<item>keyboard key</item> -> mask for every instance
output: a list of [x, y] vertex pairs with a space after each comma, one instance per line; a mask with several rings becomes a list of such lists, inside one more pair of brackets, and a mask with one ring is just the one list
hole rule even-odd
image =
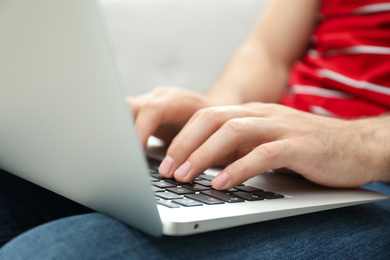
[[159, 174], [158, 170], [156, 169], [150, 169], [149, 167], [149, 174]]
[[152, 182], [156, 182], [160, 181], [160, 180], [151, 176], [150, 177], [150, 181]]
[[175, 199], [180, 199], [184, 197], [180, 195], [172, 192], [167, 192], [167, 191], [165, 192], [159, 192], [155, 193], [155, 195], [164, 199], [170, 200]]
[[179, 182], [174, 179], [164, 179], [164, 181], [174, 184], [177, 186], [181, 186], [182, 185], [186, 183]]
[[190, 183], [188, 184], [182, 185], [182, 187], [184, 187], [194, 191], [197, 191], [210, 190], [210, 187], [206, 187], [198, 184], [194, 184]]
[[150, 175], [150, 176], [156, 179], [161, 180], [164, 178], [158, 173], [152, 173], [148, 175]]
[[163, 180], [162, 180], [158, 182], [152, 182], [152, 185], [160, 188], [172, 188], [177, 186], [173, 184], [165, 181]]
[[203, 194], [187, 194], [189, 195], [185, 195], [185, 197], [202, 202], [209, 205], [214, 204], [221, 204], [225, 203], [223, 201]]
[[211, 181], [206, 180], [203, 180], [199, 181], [194, 181], [195, 184], [198, 184], [204, 186], [209, 187], [213, 186], [211, 185]]
[[191, 199], [185, 198], [181, 199], [178, 199], [174, 200], [174, 202], [182, 205], [187, 207], [192, 206], [200, 206], [204, 205], [202, 203]]
[[249, 201], [264, 200], [264, 197], [261, 197], [261, 196], [250, 193], [244, 192], [245, 191], [241, 191], [237, 192], [231, 193], [231, 195], [236, 196]]
[[192, 190], [186, 188], [180, 187], [176, 187], [174, 188], [167, 188], [168, 191], [178, 194], [193, 194], [196, 193]]
[[263, 192], [264, 190], [251, 186], [246, 185], [244, 186], [239, 186], [235, 187], [236, 189], [247, 192]]
[[207, 195], [221, 200], [229, 203], [240, 202], [244, 202], [244, 199], [240, 198], [234, 196], [220, 191], [214, 190], [206, 190], [208, 191], [203, 191], [200, 193]]
[[221, 192], [227, 193], [231, 193], [239, 191], [239, 190], [235, 188], [231, 188], [227, 190], [221, 190]]
[[178, 208], [181, 206], [178, 204], [170, 201], [164, 200], [161, 200], [157, 201], [157, 204], [163, 205], [170, 208]]
[[165, 190], [158, 187], [152, 186], [152, 191], [155, 192], [164, 192]]
[[212, 181], [210, 180], [214, 179], [215, 176], [211, 175], [210, 175], [203, 174], [199, 175], [199, 178], [206, 180]]
[[283, 195], [271, 192], [257, 192], [253, 193], [259, 196], [263, 197], [267, 199], [271, 199], [284, 198], [284, 196]]

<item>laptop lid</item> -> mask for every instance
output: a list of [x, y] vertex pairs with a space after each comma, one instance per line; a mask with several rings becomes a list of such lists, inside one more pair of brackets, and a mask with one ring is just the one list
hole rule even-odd
[[[97, 4], [94, 0], [2, 0], [0, 6], [0, 167], [23, 178], [120, 220], [152, 235], [160, 235], [163, 230], [146, 171], [146, 162], [136, 135], [131, 116], [125, 103], [104, 31]], [[143, 200], [137, 200], [142, 194]]]

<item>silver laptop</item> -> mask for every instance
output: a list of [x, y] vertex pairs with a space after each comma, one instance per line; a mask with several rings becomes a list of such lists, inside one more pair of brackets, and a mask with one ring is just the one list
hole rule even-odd
[[[203, 189], [211, 177], [203, 175], [194, 184], [165, 187], [174, 184], [174, 180], [160, 180], [155, 171], [150, 173], [146, 157], [137, 138], [132, 117], [121, 89], [121, 81], [115, 67], [115, 63], [98, 4], [93, 0], [1, 0], [0, 8], [0, 168], [121, 221], [154, 236], [167, 235], [186, 235], [251, 223], [301, 214], [387, 199], [389, 196], [362, 189], [330, 189], [313, 184], [296, 175], [285, 175], [277, 173], [265, 173], [254, 178], [233, 190], [218, 194]], [[149, 149], [152, 156], [158, 156], [156, 146]], [[190, 194], [181, 191], [192, 187], [194, 192]]]

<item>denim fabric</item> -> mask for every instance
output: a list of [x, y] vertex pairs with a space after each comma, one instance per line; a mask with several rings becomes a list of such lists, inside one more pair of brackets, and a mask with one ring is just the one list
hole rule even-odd
[[0, 169], [0, 246], [9, 240], [25, 231], [43, 223], [64, 217], [92, 211], [80, 205], [42, 188], [8, 173]]
[[[18, 237], [3, 247], [0, 251], [0, 259], [156, 259], [332, 259], [390, 259], [390, 200], [339, 209], [303, 215], [201, 234], [183, 237], [170, 237], [154, 238], [126, 226], [117, 221], [98, 213], [94, 213], [70, 217], [51, 222], [31, 230]], [[390, 194], [390, 184], [376, 183], [366, 187]]]

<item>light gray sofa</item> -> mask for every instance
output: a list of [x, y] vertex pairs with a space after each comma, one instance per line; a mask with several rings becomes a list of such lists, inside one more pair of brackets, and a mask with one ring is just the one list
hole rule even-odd
[[207, 88], [221, 72], [234, 51], [249, 33], [258, 19], [267, 1], [263, 0], [100, 0], [103, 12], [106, 18], [106, 24], [109, 30], [112, 45], [124, 83], [126, 95], [135, 95], [146, 92], [153, 88], [161, 85], [185, 87], [200, 92]]

